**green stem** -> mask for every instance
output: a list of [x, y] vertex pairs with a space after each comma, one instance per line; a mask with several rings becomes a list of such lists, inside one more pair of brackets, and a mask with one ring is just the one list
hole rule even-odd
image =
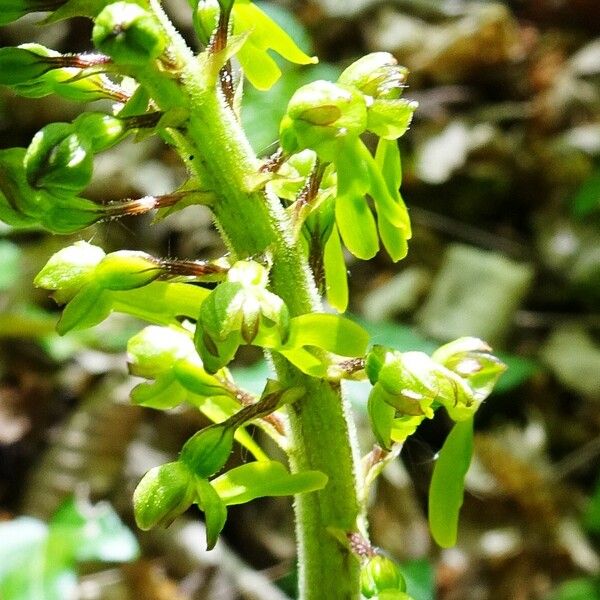
[[[329, 484], [322, 492], [298, 496], [295, 501], [302, 597], [306, 600], [346, 600], [358, 597], [357, 564], [346, 548], [331, 535], [330, 528], [345, 531], [355, 531], [359, 510], [357, 498], [353, 448], [350, 440], [348, 412], [338, 387], [302, 374], [282, 359], [273, 357], [279, 378], [285, 386], [303, 386], [307, 391], [306, 397], [292, 405], [289, 410], [291, 437], [290, 463], [294, 471], [316, 469], [328, 474]], [[190, 137], [198, 148], [218, 199], [213, 206], [216, 220], [232, 252], [239, 258], [257, 255], [269, 249], [273, 254], [272, 289], [285, 300], [293, 316], [321, 309], [310, 272], [302, 255], [285, 234], [290, 228], [279, 201], [261, 191], [247, 191], [247, 183], [257, 172], [259, 165], [235, 117], [218, 90], [193, 90], [189, 92], [194, 99], [189, 131]]]
[[[181, 153], [192, 170], [214, 191], [215, 197], [212, 207], [217, 224], [233, 256], [237, 258], [256, 256], [268, 251], [272, 254], [271, 287], [286, 303], [292, 316], [322, 309], [313, 278], [304, 256], [292, 238], [292, 225], [287, 218], [278, 198], [253, 188], [260, 165], [234, 113], [228, 104], [217, 79], [209, 83], [199, 70], [199, 63], [176, 33], [156, 0], [150, 4], [172, 38], [171, 50], [177, 55], [178, 64], [183, 64], [179, 103], [189, 111], [189, 127], [180, 144]], [[299, 386], [307, 390], [306, 396], [288, 408], [291, 442], [289, 455], [291, 468], [294, 472], [310, 469], [322, 470], [329, 478], [327, 486], [319, 492], [297, 496], [294, 503], [299, 553], [300, 597], [304, 600], [353, 600], [359, 597], [358, 562], [347, 547], [334, 534], [356, 532], [360, 511], [357, 491], [358, 453], [349, 406], [342, 396], [339, 385], [307, 376], [276, 355], [272, 357], [279, 379], [284, 386]], [[152, 76], [140, 78], [162, 110], [173, 107], [172, 87]]]
[[[206, 180], [217, 197], [212, 206], [217, 224], [232, 254], [238, 258], [260, 255], [266, 251], [272, 253], [271, 288], [286, 302], [292, 316], [322, 309], [312, 276], [301, 250], [295, 246], [291, 233], [292, 229], [278, 198], [253, 188], [260, 165], [234, 113], [228, 105], [217, 80], [208, 84], [198, 69], [198, 61], [178, 41], [173, 40], [181, 61], [185, 64], [182, 89], [190, 115], [186, 143], [194, 147], [194, 159], [188, 163], [202, 180]], [[295, 507], [299, 554], [301, 600], [356, 600], [359, 596], [358, 563], [349, 550], [332, 532], [356, 532], [360, 511], [357, 490], [357, 450], [349, 406], [342, 396], [339, 385], [306, 376], [280, 357], [274, 356], [274, 363], [280, 380], [284, 386], [300, 386], [307, 390], [306, 396], [288, 408], [291, 441], [290, 462], [293, 471], [316, 469], [326, 474], [330, 480], [323, 491], [296, 496]], [[171, 107], [161, 105], [160, 99], [171, 95], [160, 93], [160, 82], [152, 78], [144, 82], [163, 111]], [[163, 22], [167, 19], [154, 2], [153, 7]]]

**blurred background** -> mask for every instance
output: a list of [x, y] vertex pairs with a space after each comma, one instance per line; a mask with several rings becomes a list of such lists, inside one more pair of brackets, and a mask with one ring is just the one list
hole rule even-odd
[[[388, 50], [411, 70], [406, 96], [420, 104], [410, 131], [400, 140], [404, 175], [402, 190], [415, 228], [408, 258], [394, 265], [383, 251], [370, 263], [349, 261], [352, 313], [366, 321], [377, 342], [408, 350], [431, 350], [441, 342], [469, 334], [487, 339], [510, 367], [476, 418], [475, 458], [469, 473], [457, 547], [442, 552], [430, 541], [426, 521], [427, 490], [434, 460], [450, 425], [441, 414], [421, 427], [377, 484], [370, 508], [372, 540], [402, 564], [414, 600], [600, 600], [600, 8], [597, 0], [521, 0], [505, 1], [437, 0], [293, 0], [259, 4], [321, 62], [311, 69], [285, 65], [282, 80], [266, 95], [247, 86], [242, 117], [256, 151], [265, 156], [276, 150], [277, 127], [288, 99], [298, 86], [315, 79], [333, 79], [353, 60], [370, 51]], [[193, 206], [151, 227], [151, 216], [101, 224], [70, 238], [0, 228], [0, 596], [2, 600], [63, 599], [75, 583], [79, 600], [294, 599], [295, 553], [290, 500], [270, 498], [232, 509], [222, 541], [212, 553], [205, 553], [200, 514], [190, 512], [165, 531], [137, 532], [131, 510], [131, 493], [144, 471], [175, 456], [184, 440], [205, 423], [192, 408], [161, 413], [128, 404], [132, 380], [126, 373], [125, 344], [141, 323], [116, 315], [95, 329], [59, 338], [53, 331], [59, 312], [44, 292], [34, 289], [32, 279], [53, 252], [81, 238], [110, 250], [129, 248], [177, 258], [219, 257], [224, 251], [208, 211]], [[103, 201], [171, 192], [186, 178], [177, 155], [154, 139], [125, 143], [96, 159], [94, 181], [84, 195]], [[48, 122], [72, 120], [84, 107], [55, 97], [30, 100], [0, 90], [0, 146], [27, 146], [37, 130]], [[82, 18], [41, 28], [38, 14], [0, 30], [2, 46], [35, 41], [64, 52], [89, 50], [90, 23]], [[267, 369], [257, 353], [245, 353], [235, 371], [240, 384], [256, 390]], [[371, 447], [365, 410], [368, 385], [349, 385], [364, 451]], [[176, 24], [192, 40], [189, 10], [184, 0], [169, 0], [165, 3]]]

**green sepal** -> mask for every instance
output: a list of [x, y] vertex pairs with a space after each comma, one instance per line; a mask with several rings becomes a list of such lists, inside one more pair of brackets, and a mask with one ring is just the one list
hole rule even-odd
[[232, 452], [235, 428], [229, 425], [217, 424], [205, 428], [198, 432], [187, 441], [181, 451], [180, 460], [196, 475], [203, 478], [210, 477], [222, 469]]
[[395, 408], [388, 403], [381, 392], [381, 389], [376, 386], [371, 391], [368, 400], [367, 408], [371, 427], [378, 443], [383, 449], [390, 450], [391, 442], [391, 434], [394, 418], [396, 413]]
[[303, 471], [298, 473], [290, 474], [282, 463], [275, 461], [259, 461], [244, 464], [228, 471], [211, 482], [218, 494], [226, 505], [235, 505], [245, 503], [260, 497], [292, 495], [320, 490], [326, 485], [328, 480], [327, 476], [319, 471]]
[[283, 348], [288, 349], [299, 348], [305, 346], [314, 346], [341, 356], [352, 357], [364, 356], [369, 339], [369, 333], [356, 322], [338, 315], [326, 313], [307, 313], [291, 319], [289, 337]]
[[143, 530], [148, 530], [156, 526], [166, 526], [171, 524], [174, 519], [186, 511], [194, 501], [196, 493], [194, 477], [185, 464], [175, 461], [154, 468], [147, 472], [135, 489], [133, 496], [134, 515], [138, 527]]
[[457, 536], [459, 512], [463, 502], [464, 490], [464, 480], [470, 464], [473, 450], [473, 418], [454, 424], [439, 454], [435, 464], [429, 491], [429, 527], [434, 540], [442, 547], [446, 548], [455, 545]]
[[72, 245], [62, 249], [54, 254], [34, 279], [34, 286], [53, 291], [53, 296], [57, 303], [62, 304], [67, 302], [84, 286], [92, 281], [95, 269], [106, 255], [102, 249], [84, 241], [78, 241]]
[[285, 31], [259, 8], [248, 0], [237, 0], [233, 6], [233, 35], [239, 35], [249, 32], [247, 40], [237, 53], [237, 57], [242, 67], [244, 74], [253, 86], [260, 90], [266, 90], [272, 87], [281, 75], [281, 71], [274, 60], [269, 56], [268, 51], [272, 50], [290, 62], [302, 65], [318, 63], [317, 57], [310, 57], [302, 51]]
[[197, 361], [187, 360], [179, 360], [174, 363], [173, 368], [173, 373], [179, 383], [186, 389], [192, 393], [197, 395], [206, 397], [227, 396], [232, 394], [217, 377], [207, 373], [198, 359]]
[[100, 287], [91, 282], [82, 288], [68, 303], [64, 309], [56, 327], [58, 334], [63, 335], [72, 330], [79, 330], [89, 328], [94, 326], [101, 322], [109, 316], [112, 310], [112, 304], [109, 294]]
[[180, 383], [172, 372], [168, 372], [161, 375], [151, 382], [146, 383], [142, 383], [133, 388], [130, 394], [132, 402], [137, 405], [160, 410], [168, 410], [176, 407], [190, 399], [188, 391], [182, 387]]
[[[40, 130], [33, 138], [25, 154], [23, 162], [28, 183], [31, 187], [53, 192], [59, 195], [74, 196], [86, 187], [91, 179], [93, 167], [93, 156], [87, 143], [83, 140], [73, 124], [65, 123], [51, 123]], [[24, 211], [33, 215], [40, 212], [40, 206], [35, 205], [24, 207]]]
[[368, 109], [367, 116], [367, 129], [383, 139], [392, 140], [397, 139], [406, 133], [411, 123], [415, 110], [419, 107], [416, 102], [403, 99], [393, 100], [383, 99], [373, 100]]
[[213, 549], [224, 526], [227, 518], [227, 510], [226, 506], [210, 483], [204, 479], [196, 478], [197, 503], [199, 507], [204, 513], [205, 517], [207, 548], [209, 550]]
[[373, 600], [413, 600], [413, 598], [406, 593], [398, 590], [382, 590]]
[[211, 291], [199, 286], [176, 282], [155, 281], [143, 287], [129, 290], [117, 291], [106, 291], [110, 296], [114, 312], [122, 312], [137, 317], [150, 323], [164, 325], [174, 325], [179, 326], [182, 318], [194, 319], [197, 315], [197, 308], [206, 298]]
[[144, 66], [156, 59], [164, 52], [168, 39], [160, 23], [154, 15], [137, 4], [130, 2], [115, 2], [105, 7], [96, 17], [92, 35], [95, 46], [101, 51], [113, 58], [117, 63], [128, 66]]

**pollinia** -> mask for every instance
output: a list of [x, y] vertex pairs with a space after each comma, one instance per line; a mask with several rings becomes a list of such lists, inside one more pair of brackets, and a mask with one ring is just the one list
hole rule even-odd
[[[371, 598], [408, 599], [404, 578], [396, 565], [369, 543], [365, 512], [369, 486], [423, 420], [443, 408], [455, 424], [440, 455], [431, 486], [430, 520], [433, 537], [443, 546], [454, 544], [466, 470], [471, 456], [473, 416], [505, 368], [481, 339], [463, 338], [439, 348], [432, 356], [369, 344], [367, 331], [343, 314], [349, 302], [344, 250], [363, 260], [373, 257], [382, 246], [395, 262], [405, 257], [412, 232], [407, 209], [400, 194], [401, 172], [398, 138], [407, 132], [416, 104], [402, 97], [408, 72], [388, 53], [373, 53], [351, 64], [336, 81], [315, 81], [295, 91], [280, 125], [280, 151], [262, 162], [253, 152], [239, 122], [243, 81], [263, 91], [276, 82], [281, 73], [269, 50], [298, 65], [317, 62], [298, 48], [290, 37], [250, 0], [189, 0], [191, 17], [201, 51], [193, 52], [172, 24], [158, 0], [119, 1], [95, 0], [1, 0], [0, 25], [34, 11], [49, 11], [48, 23], [80, 15], [92, 19], [94, 53], [62, 54], [34, 43], [0, 49], [0, 82], [22, 96], [36, 98], [54, 93], [74, 101], [111, 100], [112, 113], [85, 112], [70, 123], [48, 123], [33, 138], [28, 147], [0, 150], [0, 219], [14, 228], [40, 227], [57, 234], [74, 234], [99, 221], [158, 210], [161, 218], [189, 205], [209, 206], [229, 253], [219, 261], [169, 260], [127, 250], [109, 253], [82, 240], [53, 255], [34, 281], [64, 306], [58, 333], [95, 326], [115, 311], [131, 314], [149, 324], [128, 342], [130, 372], [147, 380], [133, 389], [132, 402], [163, 411], [189, 402], [215, 423], [189, 438], [176, 461], [151, 469], [138, 485], [133, 498], [136, 520], [142, 530], [170, 523], [194, 504], [204, 513], [208, 547], [214, 546], [227, 518], [227, 507], [264, 496], [295, 495], [301, 599], [307, 600]], [[156, 135], [176, 150], [187, 167], [188, 181], [170, 194], [101, 203], [84, 198], [96, 155], [132, 136]], [[268, 356], [276, 373], [257, 398], [236, 384], [227, 368], [241, 345], [259, 346]], [[345, 379], [369, 379], [373, 388], [365, 403], [377, 443], [361, 463], [350, 410], [343, 395]], [[259, 426], [290, 457], [288, 466], [269, 458], [247, 429]], [[235, 443], [245, 446], [253, 460], [230, 470], [226, 465]]]

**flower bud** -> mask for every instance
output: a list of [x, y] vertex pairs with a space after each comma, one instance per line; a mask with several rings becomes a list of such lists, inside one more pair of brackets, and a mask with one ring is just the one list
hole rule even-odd
[[280, 138], [282, 147], [286, 152], [294, 153], [307, 148], [314, 149], [323, 160], [332, 161], [337, 151], [337, 141], [346, 137], [357, 137], [365, 131], [367, 123], [367, 108], [364, 96], [352, 88], [321, 80], [299, 88], [290, 100], [280, 127]]
[[218, 424], [206, 428], [198, 432], [187, 441], [182, 449], [180, 460], [196, 475], [203, 478], [207, 478], [220, 471], [227, 461], [232, 451], [235, 428], [222, 424]]
[[86, 112], [75, 119], [73, 123], [81, 138], [87, 142], [92, 152], [97, 153], [105, 150], [119, 142], [128, 131], [123, 120], [108, 114], [93, 112]]
[[129, 339], [127, 346], [128, 364], [130, 373], [137, 376], [153, 379], [162, 373], [171, 369], [176, 361], [195, 353], [193, 343], [189, 336], [182, 332], [168, 327], [148, 326]]
[[34, 137], [25, 154], [24, 163], [27, 181], [34, 188], [38, 189], [42, 188], [57, 194], [75, 195], [85, 188], [92, 177], [93, 158], [88, 146], [72, 124], [64, 123], [52, 123], [41, 129]]
[[145, 286], [159, 277], [162, 271], [159, 263], [149, 255], [143, 252], [123, 250], [108, 254], [97, 267], [95, 273], [95, 279], [98, 284], [106, 289], [115, 290], [129, 290]]
[[361, 569], [360, 578], [361, 592], [365, 597], [370, 598], [379, 594], [385, 590], [392, 590], [402, 592], [406, 592], [406, 583], [399, 569], [395, 563], [386, 557], [381, 555], [376, 555], [367, 562]]
[[94, 43], [98, 49], [112, 57], [116, 62], [125, 65], [137, 65], [142, 66], [159, 57], [165, 49], [167, 40], [159, 22], [151, 13], [145, 10], [137, 4], [126, 2], [116, 2], [105, 7], [96, 18], [92, 35]]
[[506, 365], [491, 353], [491, 348], [482, 340], [472, 337], [463, 337], [444, 345], [433, 353], [431, 358], [462, 378], [466, 380], [478, 401], [482, 401], [490, 394], [499, 378], [506, 369]]
[[106, 254], [101, 248], [80, 240], [71, 246], [64, 248], [53, 255], [39, 273], [34, 280], [34, 286], [54, 291], [53, 297], [60, 304], [68, 302], [86, 284], [93, 280], [96, 267]]
[[30, 188], [26, 180], [23, 165], [24, 148], [11, 148], [0, 151], [0, 220], [14, 227], [28, 227], [36, 225], [37, 221], [35, 217], [24, 212], [23, 208], [27, 198], [35, 197], [38, 193]]
[[376, 52], [367, 55], [354, 62], [342, 72], [338, 80], [340, 84], [354, 87], [363, 93], [376, 99], [398, 99], [402, 93], [408, 73], [408, 69], [398, 65], [397, 61], [393, 55], [387, 52]]
[[75, 196], [57, 196], [41, 190], [37, 195], [45, 200], [40, 206], [43, 204], [44, 208], [39, 217], [39, 221], [42, 226], [49, 231], [60, 234], [70, 234], [81, 230], [91, 225], [99, 220], [102, 216], [102, 211], [99, 205], [94, 202], [87, 199]]
[[144, 476], [134, 491], [133, 500], [135, 517], [138, 527], [143, 530], [148, 530], [158, 525], [166, 526], [190, 507], [195, 498], [195, 492], [194, 477], [185, 464], [176, 461], [153, 468]]
[[27, 49], [19, 47], [8, 47], [4, 48], [0, 48], [0, 85], [13, 86], [29, 82], [41, 77], [49, 70], [49, 66], [42, 56]]

